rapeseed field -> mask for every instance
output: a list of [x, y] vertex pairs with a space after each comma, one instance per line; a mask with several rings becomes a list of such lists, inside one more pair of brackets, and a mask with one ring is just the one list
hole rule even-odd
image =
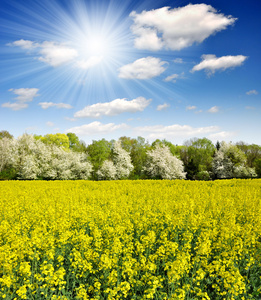
[[68, 181], [12, 181], [0, 182], [0, 299], [49, 299], [53, 300], [90, 299], [187, 299], [209, 299], [213, 300], [226, 299], [261, 299], [261, 180], [229, 180], [209, 182], [183, 181], [116, 181], [112, 182]]

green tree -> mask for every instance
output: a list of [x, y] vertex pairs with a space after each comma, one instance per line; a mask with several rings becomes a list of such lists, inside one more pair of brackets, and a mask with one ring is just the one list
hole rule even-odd
[[252, 168], [253, 166], [254, 168], [255, 160], [256, 160], [261, 158], [261, 148], [259, 145], [255, 144], [250, 144], [250, 145], [245, 143], [241, 141], [237, 143], [236, 142], [236, 146], [246, 155], [247, 161], [247, 165]]
[[[40, 140], [46, 144], [49, 145], [56, 145], [61, 147], [64, 149], [69, 149], [70, 144], [69, 139], [69, 137], [65, 134], [57, 133], [55, 134], [47, 134], [43, 137], [40, 137]], [[35, 138], [38, 139], [37, 135]]]
[[195, 180], [196, 178], [196, 174], [198, 174], [199, 170], [198, 164], [195, 163], [193, 158], [191, 158], [189, 162], [185, 166], [186, 178], [190, 180]]
[[194, 138], [185, 142], [186, 150], [186, 163], [184, 160], [185, 168], [185, 169], [187, 173], [187, 178], [189, 179], [204, 178], [205, 176], [206, 175], [202, 176], [202, 173], [198, 174], [200, 172], [211, 172], [212, 170], [212, 162], [214, 154], [216, 150], [214, 145], [213, 144], [209, 139], [205, 138]]
[[258, 177], [261, 178], [261, 157], [260, 159], [256, 159], [254, 163], [255, 170]]
[[81, 152], [86, 152], [86, 147], [87, 149], [85, 142], [81, 140], [79, 140], [79, 139], [75, 133], [67, 133], [66, 135], [68, 136], [69, 140], [69, 148], [74, 151]]
[[97, 172], [102, 166], [104, 161], [110, 158], [111, 154], [111, 143], [104, 139], [97, 141], [93, 140], [92, 144], [88, 145], [86, 149], [87, 151], [89, 156], [89, 160], [91, 161], [93, 168], [92, 175], [92, 179], [97, 180], [98, 178]]
[[75, 150], [73, 149], [77, 148], [77, 145], [78, 147], [80, 143], [79, 139], [75, 133], [68, 133], [66, 134], [69, 139], [69, 148]]
[[134, 167], [130, 175], [130, 178], [135, 179], [141, 178], [145, 176], [144, 175], [142, 171], [143, 167], [144, 167], [147, 156], [146, 152], [150, 149], [150, 146], [148, 142], [142, 137], [138, 136], [137, 139], [124, 136], [119, 139], [121, 142], [122, 148], [126, 151], [130, 153], [131, 160]]
[[0, 132], [0, 139], [5, 138], [13, 139], [11, 138], [13, 138], [13, 134], [12, 136], [8, 131], [4, 130], [3, 130], [1, 131]]

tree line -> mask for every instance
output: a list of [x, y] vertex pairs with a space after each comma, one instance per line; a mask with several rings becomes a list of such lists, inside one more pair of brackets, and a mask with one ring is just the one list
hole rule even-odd
[[24, 134], [16, 139], [7, 131], [2, 130], [0, 134], [0, 180], [22, 179], [27, 180], [34, 180], [38, 179], [47, 180], [85, 179], [96, 180], [137, 179], [174, 179], [207, 180], [234, 178], [250, 178], [261, 177], [261, 146], [242, 142], [234, 143], [218, 142], [214, 145], [208, 138], [195, 138], [185, 141], [183, 145], [176, 145], [164, 139], [150, 143], [142, 137], [132, 138], [124, 136], [116, 140], [107, 141], [106, 139], [94, 140], [88, 146], [73, 133], [61, 134], [32, 135]]

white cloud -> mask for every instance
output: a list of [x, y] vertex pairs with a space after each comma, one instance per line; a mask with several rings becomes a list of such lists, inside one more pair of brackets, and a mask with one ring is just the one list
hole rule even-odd
[[134, 128], [135, 133], [136, 132], [140, 135], [145, 136], [150, 139], [165, 139], [179, 137], [184, 137], [204, 135], [219, 130], [219, 126], [212, 126], [195, 128], [191, 126], [187, 125], [183, 125], [175, 124], [174, 125], [166, 126], [161, 125], [149, 126], [138, 127]]
[[165, 104], [159, 105], [157, 107], [157, 111], [160, 111], [169, 107], [170, 107], [170, 104], [164, 103]]
[[177, 58], [173, 60], [174, 63], [181, 64], [183, 63], [183, 59], [181, 58]]
[[110, 133], [120, 129], [125, 129], [129, 127], [125, 124], [124, 123], [117, 125], [113, 123], [104, 124], [100, 122], [96, 121], [91, 123], [76, 127], [71, 128], [66, 131], [66, 133], [71, 132], [81, 136], [85, 135], [89, 135], [104, 134]]
[[42, 43], [36, 43], [32, 41], [28, 40], [26, 40], [20, 39], [22, 40], [15, 41], [7, 45], [12, 46], [17, 46], [22, 48], [23, 49], [38, 49], [37, 52], [41, 56], [37, 59], [54, 67], [56, 67], [65, 64], [72, 61], [78, 56], [78, 52], [74, 49], [63, 44], [57, 43], [55, 42], [45, 41]]
[[218, 113], [220, 111], [218, 106], [214, 106], [212, 107], [207, 111], [210, 113]]
[[202, 60], [199, 64], [195, 65], [191, 71], [192, 72], [203, 70], [205, 70], [209, 75], [213, 74], [218, 70], [223, 70], [223, 71], [229, 68], [233, 68], [239, 66], [241, 66], [243, 63], [247, 58], [247, 57], [242, 55], [232, 56], [227, 56], [217, 57], [214, 55], [211, 54], [207, 55], [202, 55]]
[[[131, 28], [134, 34], [138, 36], [139, 37], [135, 39], [135, 47], [139, 49], [147, 49], [153, 51], [157, 51], [163, 48], [164, 44], [164, 42], [158, 37], [156, 29], [149, 28], [145, 26], [134, 25]], [[132, 13], [131, 16], [133, 16]]]
[[120, 78], [129, 79], [149, 79], [158, 76], [165, 71], [166, 68], [162, 66], [167, 63], [166, 62], [154, 57], [145, 57], [147, 58], [142, 58], [137, 60], [132, 63], [125, 65], [120, 68], [119, 69], [119, 76]]
[[28, 107], [28, 103], [26, 102], [31, 102], [36, 97], [40, 95], [36, 93], [40, 90], [36, 88], [21, 88], [19, 89], [10, 89], [8, 90], [17, 96], [13, 99], [16, 101], [12, 103], [10, 102], [3, 103], [1, 106], [4, 107], [9, 108], [15, 111], [23, 109]]
[[12, 46], [16, 46], [20, 47], [24, 49], [31, 49], [39, 46], [38, 45], [38, 44], [34, 42], [29, 40], [25, 40], [21, 39], [22, 40], [18, 40], [12, 43], [7, 44], [7, 45]]
[[85, 69], [85, 70], [90, 68], [98, 64], [103, 60], [103, 56], [91, 56], [89, 59], [85, 60], [78, 61], [76, 64], [77, 67], [81, 69]]
[[236, 18], [219, 13], [211, 5], [201, 4], [190, 5], [173, 9], [169, 7], [164, 7], [157, 9], [143, 12], [139, 14], [134, 11], [129, 15], [133, 18], [134, 23], [131, 27], [132, 32], [136, 35], [135, 42], [135, 47], [139, 49], [145, 49], [153, 51], [159, 50], [163, 48], [174, 50], [180, 50], [190, 46], [195, 43], [200, 43], [210, 36], [217, 32], [225, 29], [236, 21]]
[[151, 100], [152, 99], [146, 99], [143, 97], [139, 97], [130, 101], [129, 101], [123, 98], [124, 99], [116, 99], [110, 102], [101, 103], [97, 103], [89, 106], [87, 106], [83, 109], [79, 111], [74, 114], [74, 117], [80, 118], [83, 117], [98, 118], [104, 115], [107, 116], [113, 116], [118, 115], [125, 112], [129, 112], [133, 113], [135, 112], [142, 111], [150, 104]]
[[246, 106], [245, 109], [250, 110], [255, 110], [256, 108], [257, 107], [250, 106]]
[[237, 134], [236, 132], [222, 131], [220, 132], [214, 133], [209, 135], [209, 138], [212, 139], [216, 140], [221, 139], [227, 139], [232, 137], [236, 135]]
[[198, 107], [194, 106], [188, 106], [187, 105], [186, 110], [194, 110]]
[[184, 78], [184, 72], [180, 73], [182, 74], [173, 74], [165, 78], [164, 81], [169, 82], [171, 81], [175, 83], [177, 79], [182, 78]]
[[9, 89], [9, 91], [14, 93], [17, 97], [13, 99], [15, 99], [20, 102], [31, 102], [36, 97], [40, 95], [36, 93], [40, 90], [36, 88], [21, 88], [19, 89]]
[[41, 102], [37, 105], [40, 105], [43, 109], [47, 109], [51, 107], [62, 108], [66, 109], [70, 109], [73, 107], [69, 104], [61, 103], [45, 102]]
[[46, 122], [46, 125], [49, 127], [53, 127], [54, 125], [54, 123], [50, 121]]
[[17, 111], [28, 107], [28, 104], [27, 103], [17, 102], [12, 103], [10, 102], [5, 102], [7, 103], [3, 103], [1, 106], [5, 108], [9, 108], [15, 111]]
[[78, 54], [76, 50], [72, 48], [70, 48], [62, 44], [57, 44], [59, 43], [45, 41], [40, 45], [41, 49], [39, 53], [42, 55], [39, 59], [39, 60], [44, 62], [54, 67], [60, 66], [73, 60], [78, 56]]
[[258, 91], [256, 90], [251, 90], [245, 93], [248, 95], [258, 95]]
[[176, 82], [176, 79], [180, 76], [178, 74], [175, 74], [171, 75], [165, 78], [164, 81], [168, 82], [171, 81]]

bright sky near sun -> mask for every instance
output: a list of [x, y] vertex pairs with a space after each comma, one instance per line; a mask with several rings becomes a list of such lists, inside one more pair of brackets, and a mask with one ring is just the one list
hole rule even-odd
[[108, 140], [117, 139], [121, 136], [137, 137], [142, 136], [151, 142], [158, 138], [168, 140], [175, 144], [180, 144], [193, 137], [207, 137], [214, 142], [220, 140], [261, 144], [261, 78], [260, 74], [261, 60], [261, 0], [170, 1], [94, 0], [0, 0], [0, 130], [7, 130], [16, 137], [26, 132], [34, 134], [61, 133], [73, 132], [88, 144], [95, 140], [104, 138]]

